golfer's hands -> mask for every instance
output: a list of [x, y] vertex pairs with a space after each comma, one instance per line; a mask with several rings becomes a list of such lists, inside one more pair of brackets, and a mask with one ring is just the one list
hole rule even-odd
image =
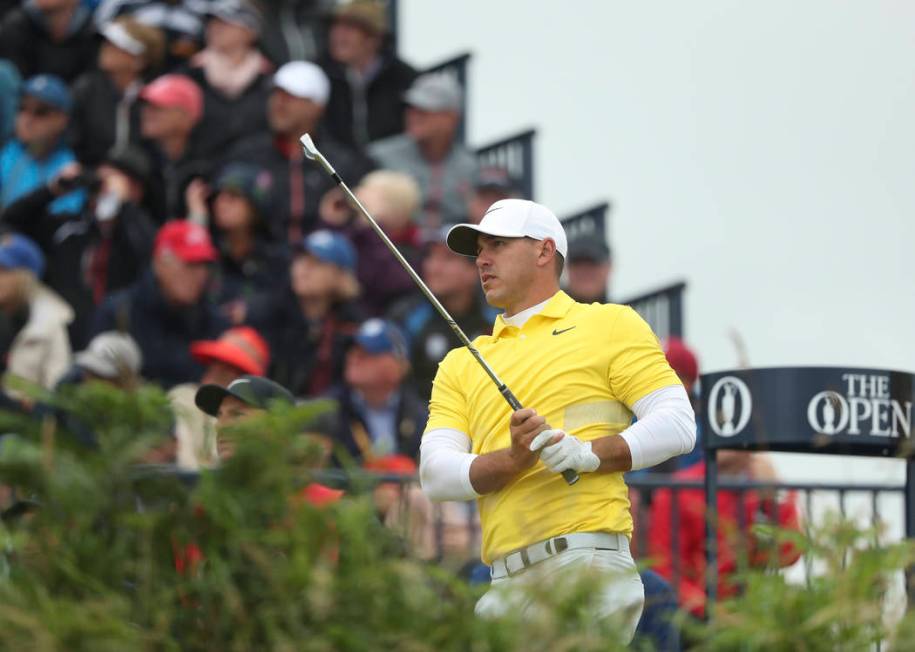
[[540, 458], [549, 470], [558, 473], [571, 469], [580, 472], [594, 472], [600, 465], [600, 458], [592, 452], [591, 442], [583, 442], [576, 437], [567, 434], [560, 430], [543, 430], [530, 442], [530, 449], [533, 453], [540, 452]]
[[517, 471], [522, 471], [534, 465], [537, 460], [537, 452], [532, 452], [531, 445], [538, 434], [549, 429], [544, 417], [540, 416], [532, 408], [524, 408], [513, 413], [510, 419], [511, 444], [510, 455]]

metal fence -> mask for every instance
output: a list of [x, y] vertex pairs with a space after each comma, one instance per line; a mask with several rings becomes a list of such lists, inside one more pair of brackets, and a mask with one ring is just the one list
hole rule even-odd
[[503, 168], [519, 183], [524, 197], [530, 199], [534, 199], [534, 138], [536, 134], [536, 129], [530, 129], [481, 147], [476, 150], [477, 159], [480, 166], [495, 167]]
[[684, 281], [618, 302], [632, 307], [648, 322], [657, 336], [662, 340], [672, 336], [683, 338], [684, 332], [684, 293], [687, 285]]

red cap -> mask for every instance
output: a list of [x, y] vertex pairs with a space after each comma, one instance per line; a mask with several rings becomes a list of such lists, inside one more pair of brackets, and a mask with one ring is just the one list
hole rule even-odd
[[198, 362], [205, 365], [215, 362], [220, 362], [233, 366], [245, 374], [260, 376], [266, 375], [270, 357], [269, 345], [254, 328], [242, 326], [229, 329], [222, 334], [218, 340], [198, 341], [190, 343], [190, 352], [193, 358]]
[[407, 456], [399, 454], [390, 454], [381, 457], [372, 459], [364, 462], [363, 467], [367, 470], [379, 473], [386, 473], [408, 475], [416, 474], [417, 468], [415, 461], [411, 458]]
[[182, 220], [174, 220], [165, 223], [159, 230], [156, 236], [154, 247], [154, 257], [158, 257], [161, 253], [169, 251], [186, 263], [212, 262], [218, 258], [218, 253], [213, 245], [208, 231], [203, 227], [197, 224]]
[[692, 383], [698, 379], [699, 371], [698, 362], [696, 357], [692, 350], [680, 339], [675, 337], [672, 337], [667, 340], [665, 348], [665, 355], [671, 367], [678, 375]]
[[195, 123], [200, 119], [203, 111], [203, 97], [201, 89], [193, 80], [186, 76], [177, 74], [167, 74], [159, 77], [144, 87], [139, 95], [141, 99], [154, 105], [166, 108], [179, 108], [185, 111]]

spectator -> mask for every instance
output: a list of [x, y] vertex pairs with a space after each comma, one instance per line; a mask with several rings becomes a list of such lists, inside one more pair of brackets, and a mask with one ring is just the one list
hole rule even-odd
[[144, 103], [141, 110], [141, 134], [152, 141], [156, 162], [161, 174], [159, 181], [162, 202], [156, 218], [161, 220], [185, 217], [184, 191], [195, 177], [206, 177], [210, 166], [209, 162], [201, 158], [191, 145], [191, 133], [201, 118], [203, 109], [203, 97], [200, 89], [188, 76], [168, 74], [158, 78], [142, 89], [140, 96]]
[[417, 76], [413, 68], [395, 56], [392, 49], [384, 48], [388, 28], [387, 7], [377, 0], [353, 0], [339, 5], [334, 11], [328, 37], [327, 53], [321, 63], [331, 82], [327, 127], [333, 137], [348, 147], [362, 150], [371, 142], [401, 133], [404, 127], [402, 105], [402, 97]]
[[194, 381], [200, 377], [203, 368], [189, 355], [190, 342], [217, 337], [227, 325], [204, 295], [209, 277], [208, 264], [216, 260], [217, 253], [205, 228], [189, 222], [172, 220], [159, 229], [155, 241], [151, 268], [133, 285], [108, 297], [98, 309], [94, 318], [94, 333], [117, 330], [130, 333], [140, 346], [144, 359], [143, 376], [168, 388], [180, 383]]
[[315, 61], [324, 50], [325, 32], [324, 18], [334, 3], [334, 0], [275, 0], [265, 5], [264, 25], [261, 40], [261, 46], [266, 56], [278, 66], [294, 60], [302, 60]]
[[609, 285], [611, 270], [611, 252], [605, 241], [603, 232], [579, 237], [569, 243], [567, 266], [567, 293], [577, 301], [584, 303], [607, 303], [609, 299]]
[[227, 165], [217, 179], [211, 210], [204, 198], [207, 191], [199, 179], [191, 184], [188, 201], [191, 218], [210, 225], [220, 256], [210, 294], [233, 324], [244, 322], [248, 303], [259, 294], [269, 292], [288, 267], [288, 256], [284, 247], [270, 241], [266, 218], [269, 209], [273, 182], [269, 172], [247, 163], [238, 162]]
[[114, 331], [99, 333], [91, 340], [85, 349], [75, 354], [73, 364], [64, 378], [60, 381], [60, 385], [80, 383], [90, 381], [102, 381], [124, 390], [131, 390], [137, 387], [140, 380], [140, 371], [142, 364], [142, 355], [137, 344], [129, 335]]
[[[295, 245], [301, 242], [303, 236], [316, 228], [322, 199], [328, 192], [340, 196], [333, 181], [323, 169], [304, 157], [299, 139], [304, 132], [314, 135], [319, 132], [329, 92], [329, 82], [320, 67], [308, 62], [296, 61], [283, 65], [273, 77], [273, 87], [268, 103], [268, 117], [271, 135], [256, 135], [243, 141], [229, 155], [229, 160], [243, 160], [268, 170], [276, 184], [270, 222], [271, 232], [277, 240]], [[350, 183], [356, 183], [368, 169], [368, 162], [324, 136], [318, 136], [314, 139], [342, 177]]]
[[[479, 287], [479, 276], [474, 259], [456, 254], [448, 248], [445, 242], [446, 229], [442, 229], [432, 235], [426, 244], [421, 269], [422, 279], [470, 339], [489, 334], [498, 312], [486, 304]], [[438, 314], [426, 297], [417, 297], [395, 308], [392, 314], [406, 331], [412, 369], [412, 379], [420, 395], [426, 400], [430, 398], [432, 382], [440, 362], [448, 351], [461, 345], [451, 328]]]
[[427, 229], [463, 221], [468, 213], [468, 202], [477, 172], [476, 158], [456, 137], [461, 116], [462, 92], [456, 80], [448, 74], [428, 74], [417, 78], [404, 97], [407, 107], [405, 111], [406, 132], [374, 143], [368, 147], [368, 153], [380, 167], [405, 172], [413, 176], [423, 190], [423, 213], [421, 225]]
[[184, 63], [200, 49], [203, 32], [203, 19], [200, 12], [206, 5], [206, 0], [201, 4], [201, 0], [102, 0], [94, 15], [96, 25], [99, 30], [106, 24], [120, 16], [130, 16], [139, 22], [162, 30], [166, 37], [166, 56], [165, 69], [172, 70]]
[[200, 385], [210, 384], [225, 387], [244, 374], [263, 376], [267, 372], [270, 358], [269, 346], [256, 330], [249, 327], [236, 327], [226, 331], [216, 340], [193, 342], [190, 347], [191, 356], [206, 368], [198, 383], [187, 383], [175, 386], [167, 393], [176, 417], [175, 435], [177, 442], [176, 463], [181, 469], [194, 470], [215, 464], [219, 458], [214, 419], [196, 409], [194, 398]]
[[[381, 316], [397, 301], [416, 292], [415, 283], [364, 218], [356, 212], [344, 197], [329, 197], [325, 204], [332, 203], [333, 208], [322, 207], [322, 221], [333, 228], [341, 230], [355, 246], [358, 254], [357, 277], [363, 290], [361, 304], [369, 315]], [[398, 249], [415, 268], [421, 244], [421, 233], [414, 220], [419, 206], [420, 191], [416, 183], [408, 174], [386, 170], [377, 170], [366, 175], [355, 190], [355, 194]]]
[[290, 284], [284, 291], [250, 305], [249, 323], [266, 335], [272, 351], [276, 352], [269, 376], [286, 386], [298, 396], [316, 396], [324, 393], [341, 381], [346, 341], [356, 329], [361, 316], [354, 302], [360, 292], [355, 278], [356, 254], [351, 244], [341, 235], [324, 230], [314, 232], [302, 241], [294, 252], [289, 272]]
[[258, 133], [267, 133], [266, 106], [271, 84], [272, 65], [256, 47], [262, 20], [260, 9], [249, 0], [216, 0], [209, 5], [205, 34], [205, 48], [191, 59], [188, 74], [203, 90], [203, 119], [197, 124], [194, 134], [195, 147], [200, 155], [207, 158], [221, 157], [233, 145], [245, 136]]
[[0, 25], [0, 57], [12, 60], [23, 78], [44, 74], [54, 75], [69, 83], [95, 64], [97, 47], [96, 33], [90, 10], [80, 5], [80, 0], [29, 0], [7, 14]]
[[0, 237], [0, 307], [6, 327], [0, 337], [0, 359], [5, 361], [4, 389], [8, 391], [16, 389], [10, 386], [9, 377], [35, 384], [47, 389], [53, 388], [69, 367], [71, 350], [66, 327], [73, 317], [72, 310], [59, 296], [40, 282], [45, 262], [39, 247], [27, 237], [17, 234], [8, 234]]
[[418, 458], [420, 441], [428, 416], [426, 403], [404, 382], [409, 369], [406, 346], [402, 333], [392, 322], [376, 318], [364, 322], [356, 333], [353, 344], [347, 352], [345, 361], [344, 384], [335, 395], [339, 402], [339, 424], [335, 439], [341, 453], [337, 456], [344, 462], [349, 458], [362, 462], [368, 462], [387, 455], [399, 454], [414, 459]]
[[123, 17], [102, 27], [100, 31], [104, 38], [99, 50], [98, 69], [85, 72], [74, 84], [74, 107], [72, 121], [74, 135], [73, 146], [79, 160], [85, 165], [98, 165], [110, 149], [140, 142], [140, 108], [137, 99], [146, 79], [158, 71], [163, 61], [165, 42], [161, 30], [140, 23], [129, 17]]
[[13, 134], [21, 79], [18, 70], [10, 61], [0, 59], [0, 148], [4, 145], [7, 139]]
[[[142, 206], [150, 172], [150, 161], [142, 149], [133, 146], [110, 152], [104, 163], [93, 173], [83, 173], [78, 165], [69, 166], [47, 185], [19, 199], [0, 213], [0, 222], [36, 240], [49, 260], [44, 280], [74, 309], [76, 315], [70, 327], [71, 343], [82, 347], [87, 341], [92, 312], [109, 293], [122, 289], [135, 282], [148, 264], [156, 229], [152, 219]], [[90, 186], [90, 201], [81, 213], [51, 215], [48, 210], [54, 199], [80, 183]]]
[[[800, 553], [791, 543], [775, 544], [764, 536], [755, 534], [751, 528], [754, 523], [773, 523], [783, 528], [799, 530], [799, 517], [794, 492], [780, 500], [772, 490], [738, 492], [732, 491], [719, 491], [717, 505], [718, 595], [723, 598], [737, 594], [739, 588], [733, 575], [740, 568], [742, 557], [750, 567], [763, 567], [771, 564], [777, 567], [789, 566], [799, 559]], [[655, 570], [677, 588], [681, 607], [700, 618], [705, 616], [706, 557], [705, 540], [706, 516], [704, 491], [697, 489], [678, 490], [675, 497], [669, 488], [655, 491], [650, 514], [649, 543], [650, 557], [656, 561]], [[741, 451], [718, 451], [719, 476], [774, 484], [778, 479], [768, 455]], [[701, 462], [672, 475], [675, 480], [701, 480], [705, 474], [705, 463]], [[679, 527], [674, 537], [670, 526], [673, 500], [677, 501]], [[673, 577], [675, 563], [680, 577]]]
[[468, 222], [478, 224], [491, 205], [503, 199], [522, 198], [519, 184], [509, 173], [506, 169], [498, 167], [485, 167], [480, 169], [474, 185], [474, 189], [468, 205]]
[[[64, 138], [73, 101], [64, 81], [49, 75], [39, 75], [26, 81], [23, 86], [15, 126], [15, 137], [0, 150], [0, 208], [7, 206], [18, 198], [45, 184], [65, 166], [75, 160], [73, 152], [67, 145]], [[51, 213], [80, 212], [85, 199], [85, 192], [77, 191], [58, 198], [51, 206]]]
[[[679, 338], [670, 336], [664, 344], [665, 355], [671, 367], [681, 380], [693, 406], [695, 414], [699, 416], [703, 407], [698, 395], [699, 364], [695, 353]], [[702, 460], [704, 455], [702, 444], [702, 434], [701, 419], [697, 418], [697, 435], [696, 444], [693, 451], [685, 455], [675, 458], [677, 468], [684, 469]]]

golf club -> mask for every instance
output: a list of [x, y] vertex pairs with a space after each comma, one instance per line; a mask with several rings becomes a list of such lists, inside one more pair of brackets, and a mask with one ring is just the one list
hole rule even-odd
[[[331, 177], [347, 196], [351, 202], [367, 220], [374, 231], [382, 240], [401, 265], [449, 326], [464, 346], [468, 349], [496, 386], [498, 390], [514, 411], [523, 407], [516, 397], [485, 360], [453, 318], [435, 296], [371, 215], [338, 174], [330, 163], [317, 148], [309, 134], [303, 134], [300, 139], [306, 157], [317, 162]], [[580, 478], [579, 474], [570, 468], [561, 473], [567, 483], [573, 486]]]

